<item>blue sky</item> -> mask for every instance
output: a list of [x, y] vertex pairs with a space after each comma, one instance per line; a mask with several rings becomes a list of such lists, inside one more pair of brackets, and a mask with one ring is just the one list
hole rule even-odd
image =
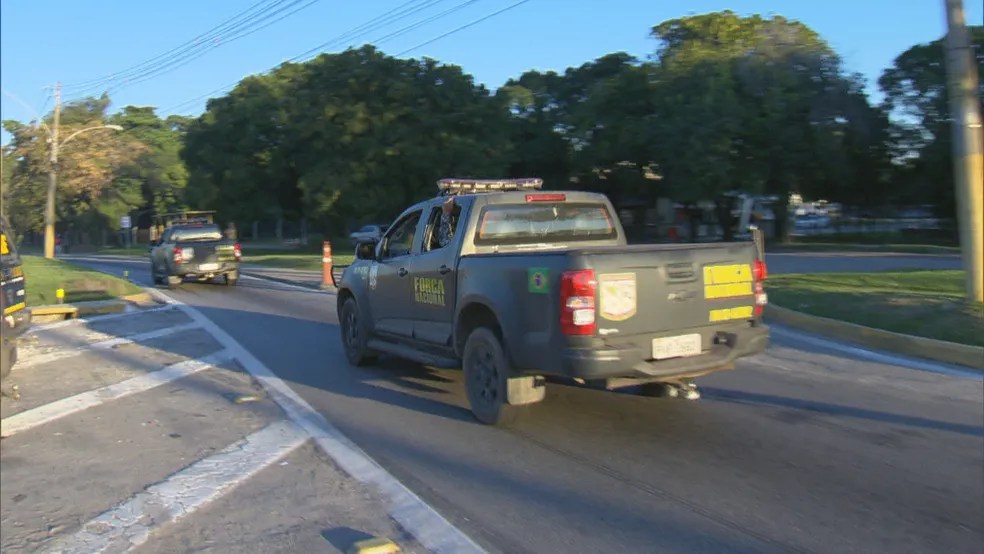
[[[823, 1], [693, 0], [686, 2], [651, 0], [531, 0], [470, 28], [409, 52], [406, 56], [427, 56], [458, 65], [492, 90], [528, 69], [561, 70], [619, 50], [644, 58], [655, 49], [647, 31], [658, 22], [687, 15], [729, 9], [741, 14], [778, 14], [801, 21], [817, 31], [843, 57], [847, 69], [865, 74], [876, 99], [875, 80], [896, 56], [913, 44], [934, 40], [945, 34], [944, 0], [829, 0]], [[4, 0], [0, 7], [0, 111], [3, 119], [29, 120], [52, 109], [47, 88], [58, 80], [66, 84], [65, 99], [76, 97], [81, 88], [68, 86], [114, 74], [173, 49], [254, 5], [262, 5], [256, 0], [173, 0], [165, 3], [140, 0], [100, 0], [89, 2], [62, 0]], [[244, 38], [219, 45], [188, 64], [148, 80], [111, 91], [114, 111], [129, 104], [158, 106], [162, 113], [200, 114], [206, 104], [203, 95], [236, 82], [245, 75], [263, 71], [326, 42], [402, 4], [406, 0], [304, 0], [308, 7]], [[471, 0], [461, 10], [378, 44], [387, 54], [396, 54], [464, 24], [514, 4], [518, 0]], [[394, 31], [461, 4], [465, 0], [443, 0], [427, 10], [335, 45], [330, 51], [377, 40]], [[964, 2], [969, 24], [982, 24], [981, 1]], [[280, 0], [285, 7], [295, 0]]]

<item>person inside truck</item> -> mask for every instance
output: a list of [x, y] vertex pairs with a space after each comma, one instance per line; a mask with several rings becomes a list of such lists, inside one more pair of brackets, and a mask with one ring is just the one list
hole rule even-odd
[[442, 248], [450, 244], [453, 239], [461, 209], [454, 201], [453, 195], [443, 202], [437, 237], [437, 248]]

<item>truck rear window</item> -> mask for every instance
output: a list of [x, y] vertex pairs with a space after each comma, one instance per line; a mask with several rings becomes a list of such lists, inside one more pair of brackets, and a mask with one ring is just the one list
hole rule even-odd
[[487, 206], [481, 213], [475, 239], [476, 245], [501, 244], [518, 244], [554, 241], [573, 242], [616, 238], [617, 232], [607, 208], [604, 204], [580, 203], [530, 203], [528, 204], [508, 204]]
[[223, 235], [218, 225], [211, 224], [207, 225], [191, 225], [174, 228], [172, 238], [174, 242], [214, 241], [222, 239]]

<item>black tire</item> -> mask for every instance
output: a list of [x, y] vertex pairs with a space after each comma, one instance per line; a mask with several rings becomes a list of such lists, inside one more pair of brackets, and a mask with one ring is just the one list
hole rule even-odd
[[152, 285], [159, 285], [161, 282], [160, 276], [159, 276], [156, 264], [155, 265], [152, 261], [151, 265], [151, 269]]
[[238, 271], [235, 271], [224, 274], [224, 284], [227, 286], [237, 286], [239, 278], [238, 277]]
[[348, 298], [343, 304], [339, 317], [339, 326], [343, 348], [349, 362], [356, 366], [364, 366], [376, 361], [376, 355], [367, 348], [368, 338], [368, 328], [354, 298]]
[[507, 389], [510, 368], [500, 341], [493, 331], [483, 326], [472, 331], [465, 344], [463, 355], [463, 367], [466, 391], [472, 413], [477, 420], [487, 425], [504, 426], [514, 423], [526, 407], [507, 404]]
[[170, 276], [169, 274], [166, 278], [166, 283], [168, 288], [172, 290], [177, 289], [182, 282], [182, 277], [178, 276]]

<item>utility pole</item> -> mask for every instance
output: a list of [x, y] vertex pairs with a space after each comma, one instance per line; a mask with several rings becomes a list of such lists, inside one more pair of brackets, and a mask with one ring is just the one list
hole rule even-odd
[[54, 95], [54, 108], [53, 123], [50, 134], [49, 165], [50, 165], [46, 207], [45, 212], [45, 230], [44, 257], [50, 259], [54, 257], [56, 212], [57, 174], [59, 139], [59, 127], [61, 104], [61, 87], [60, 82], [55, 84]]
[[984, 302], [984, 136], [978, 95], [979, 77], [975, 59], [966, 26], [962, 0], [945, 0], [948, 31], [945, 39], [946, 51], [947, 87], [953, 124], [952, 131], [954, 174], [955, 180], [957, 216], [965, 275], [966, 300], [973, 302]]

